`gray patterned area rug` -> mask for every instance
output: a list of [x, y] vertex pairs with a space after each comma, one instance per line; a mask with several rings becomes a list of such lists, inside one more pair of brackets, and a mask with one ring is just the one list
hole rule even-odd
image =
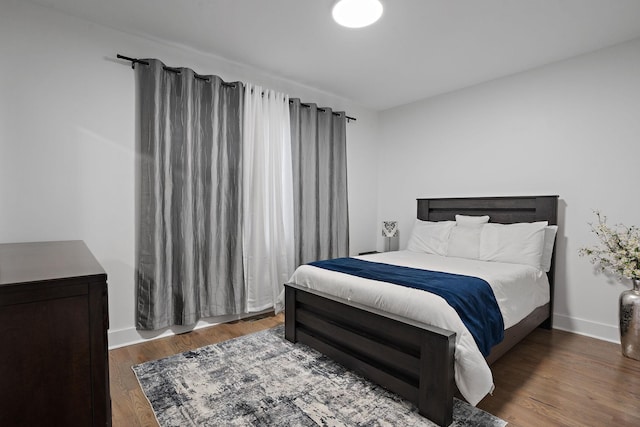
[[[407, 401], [361, 377], [305, 345], [291, 343], [285, 340], [283, 326], [274, 328], [132, 367], [160, 425], [164, 426], [431, 426], [435, 425], [417, 413], [417, 408]], [[456, 399], [454, 409], [454, 426], [482, 426], [501, 427], [507, 425], [505, 421]]]

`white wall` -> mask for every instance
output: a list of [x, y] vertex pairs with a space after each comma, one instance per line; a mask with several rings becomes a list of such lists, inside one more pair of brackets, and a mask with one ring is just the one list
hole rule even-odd
[[173, 66], [188, 66], [203, 74], [217, 74], [227, 81], [242, 80], [289, 93], [301, 99], [344, 110], [359, 120], [348, 125], [349, 194], [352, 254], [381, 247], [380, 221], [399, 219], [401, 231], [400, 246], [405, 247], [415, 213], [416, 197], [492, 195], [559, 194], [561, 198], [555, 321], [557, 327], [617, 341], [617, 297], [626, 285], [594, 273], [590, 263], [576, 255], [579, 247], [595, 242], [588, 230], [592, 207], [601, 209], [614, 222], [640, 224], [638, 195], [640, 142], [640, 40], [377, 114], [343, 99], [220, 58], [123, 33], [16, 0], [3, 0], [0, 6], [0, 140], [0, 242], [83, 239], [109, 274], [110, 344], [115, 346], [141, 338], [134, 328], [134, 71], [114, 59], [117, 52], [134, 57], [156, 57]]
[[130, 67], [115, 60], [116, 53], [134, 57], [157, 57], [172, 66], [188, 66], [203, 74], [217, 74], [227, 81], [242, 80], [285, 92], [304, 101], [343, 110], [358, 120], [348, 124], [349, 198], [352, 254], [375, 247], [377, 194], [370, 190], [377, 186], [376, 113], [357, 106], [344, 99], [265, 74], [259, 71], [187, 49], [129, 35], [17, 0], [3, 0], [0, 6], [0, 56], [3, 60], [0, 70], [0, 242], [10, 242], [81, 239], [85, 241], [108, 274], [110, 314], [110, 346], [116, 346], [142, 338], [134, 329], [134, 128], [134, 74]]
[[405, 247], [415, 216], [415, 198], [432, 197], [560, 194], [560, 233], [557, 245], [555, 308], [555, 327], [614, 341], [618, 340], [617, 321], [618, 296], [628, 285], [595, 273], [590, 263], [577, 255], [578, 248], [596, 243], [586, 223], [594, 220], [592, 209], [602, 209], [612, 223], [640, 224], [640, 200], [638, 189], [640, 181], [640, 39], [634, 41], [463, 90], [382, 112], [380, 150], [378, 220], [399, 219], [401, 231], [400, 247]]

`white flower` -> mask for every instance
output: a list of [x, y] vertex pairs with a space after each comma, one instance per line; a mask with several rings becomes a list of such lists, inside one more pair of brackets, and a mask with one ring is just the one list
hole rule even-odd
[[597, 225], [590, 224], [592, 230], [601, 242], [599, 246], [580, 248], [579, 255], [589, 257], [591, 262], [597, 265], [601, 271], [609, 271], [622, 277], [640, 281], [640, 228], [635, 226], [627, 227], [621, 224], [611, 227], [606, 224], [606, 217], [595, 211], [598, 221]]

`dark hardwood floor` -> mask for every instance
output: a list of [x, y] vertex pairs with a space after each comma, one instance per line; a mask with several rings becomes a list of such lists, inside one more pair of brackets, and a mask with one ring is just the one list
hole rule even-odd
[[619, 345], [562, 331], [538, 329], [492, 366], [496, 389], [493, 395], [486, 398], [477, 406], [508, 421], [511, 426], [640, 426], [640, 362], [622, 356]]
[[[510, 427], [548, 426], [640, 426], [640, 362], [622, 357], [618, 345], [557, 330], [550, 331], [538, 329], [492, 366], [496, 388], [493, 396], [486, 397], [478, 406], [508, 421]], [[279, 315], [218, 325], [184, 334], [111, 350], [109, 355], [110, 363], [113, 426], [156, 426], [156, 421], [131, 369], [132, 365], [182, 352], [275, 326], [283, 322], [283, 316]]]

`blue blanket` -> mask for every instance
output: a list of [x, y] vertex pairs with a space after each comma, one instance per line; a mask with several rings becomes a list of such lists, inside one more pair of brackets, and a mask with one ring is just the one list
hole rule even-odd
[[475, 340], [480, 350], [485, 357], [489, 354], [492, 347], [502, 341], [504, 337], [504, 325], [502, 316], [493, 292], [488, 283], [480, 278], [449, 273], [439, 272], [373, 262], [350, 258], [338, 258], [322, 261], [313, 262], [309, 265], [374, 280], [387, 282], [433, 293], [445, 299], [449, 305], [453, 307]]

